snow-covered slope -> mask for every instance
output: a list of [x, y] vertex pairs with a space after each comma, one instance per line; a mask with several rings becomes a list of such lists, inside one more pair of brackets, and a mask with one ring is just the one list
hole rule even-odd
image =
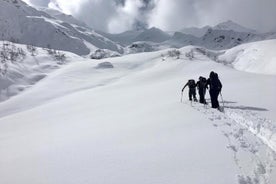
[[[253, 74], [239, 71], [224, 65], [213, 62], [199, 52], [194, 52], [194, 59], [187, 58], [185, 53], [190, 52], [195, 47], [188, 47], [181, 49], [180, 60], [168, 55], [168, 50], [150, 53], [144, 53], [103, 60], [111, 63], [115, 68], [104, 69], [96, 67], [103, 61], [83, 62], [75, 62], [49, 76], [31, 89], [5, 102], [0, 104], [0, 133], [1, 137], [0, 146], [0, 182], [9, 184], [24, 183], [32, 184], [43, 183], [59, 184], [64, 183], [75, 183], [82, 184], [86, 183], [121, 184], [148, 184], [157, 183], [164, 184], [197, 183], [212, 184], [216, 183], [225, 184], [250, 184], [254, 181], [259, 184], [272, 184], [276, 183], [275, 166], [275, 131], [273, 127], [276, 120], [275, 92], [276, 86], [271, 84], [276, 80], [275, 76]], [[191, 104], [187, 100], [187, 91], [185, 90], [182, 103], [180, 103], [181, 89], [185, 82], [191, 78], [197, 79], [199, 75], [207, 76], [211, 70], [218, 72], [223, 83], [223, 95], [225, 102], [225, 114], [197, 104]]]
[[126, 46], [132, 43], [133, 39], [137, 37], [137, 36], [143, 32], [143, 30], [134, 30], [130, 31], [127, 31], [122, 33], [114, 34], [107, 33], [100, 31], [95, 31], [98, 33], [111, 40], [112, 40], [117, 43], [121, 44], [122, 46]]
[[237, 32], [253, 33], [256, 33], [256, 30], [250, 29], [240, 25], [235, 22], [234, 22], [230, 20], [228, 20], [228, 21], [220, 23], [213, 27], [213, 29], [220, 30], [231, 30]]
[[276, 75], [276, 51], [275, 53], [276, 45], [276, 41], [275, 39], [273, 40], [269, 40], [257, 42], [250, 43], [241, 45], [228, 50], [223, 54], [218, 57], [218, 61], [225, 63], [230, 64], [235, 68], [239, 70], [250, 72], [268, 74]]
[[194, 27], [190, 27], [181, 29], [179, 32], [186, 34], [192, 35], [198, 37], [202, 37], [208, 30], [209, 29], [213, 27], [210, 26], [205, 26], [201, 28]]
[[229, 31], [231, 30], [237, 32], [254, 33], [256, 34], [257, 33], [256, 30], [250, 29], [240, 25], [235, 22], [228, 20], [229, 21], [222, 22], [212, 27], [213, 26], [205, 26], [200, 28], [196, 27], [189, 27], [181, 29], [179, 32], [181, 32], [185, 34], [188, 34], [193, 35], [197, 37], [202, 37], [209, 29], [220, 30], [225, 30]]
[[43, 7], [36, 7], [38, 10], [43, 11], [55, 18], [64, 22], [65, 22], [76, 25], [83, 27], [88, 27], [85, 23], [79, 20], [78, 20], [71, 15], [68, 15], [61, 12], [55, 9]]
[[[12, 60], [6, 58], [4, 62], [2, 57], [0, 58], [1, 63], [0, 64], [0, 102], [8, 99], [13, 96], [17, 95], [23, 91], [28, 89], [39, 81], [47, 76], [51, 72], [60, 68], [66, 64], [76, 60], [80, 61], [84, 59], [70, 52], [65, 52], [50, 50], [39, 48], [33, 48], [33, 52], [31, 52], [27, 49], [26, 45], [13, 44], [8, 42], [0, 42], [0, 52], [3, 57], [4, 54], [7, 58], [11, 58], [11, 54], [12, 56], [19, 55]], [[5, 47], [5, 50], [2, 48]]]
[[34, 8], [27, 5], [20, 0], [16, 1], [10, 0], [0, 1], [0, 24], [1, 40], [7, 40], [24, 44], [29, 44], [41, 47], [49, 47], [55, 49], [69, 51], [81, 55], [86, 55], [99, 48], [102, 49], [107, 49], [121, 53], [123, 52], [123, 48], [117, 44], [87, 28], [72, 24], [73, 18], [63, 17], [59, 20], [42, 11], [39, 11]]
[[263, 34], [257, 34], [246, 32], [238, 32], [231, 30], [224, 30], [208, 29], [208, 30], [202, 37], [198, 37], [191, 35], [178, 32], [175, 33], [172, 38], [162, 43], [161, 44], [169, 45], [180, 48], [181, 47], [189, 45], [193, 45], [202, 46], [208, 49], [222, 50], [232, 48], [238, 45], [245, 43], [258, 41], [275, 38], [275, 34], [271, 33]]
[[[173, 47], [180, 48], [184, 46], [192, 45], [204, 47], [208, 49], [221, 50], [229, 49], [241, 44], [265, 40], [274, 39], [276, 38], [276, 33], [264, 33], [260, 34], [256, 33], [252, 33], [255, 31], [244, 28], [243, 30], [241, 25], [239, 28], [238, 24], [228, 21], [220, 24], [214, 28], [210, 28], [206, 30], [207, 26], [203, 28], [200, 28], [202, 35], [201, 37], [196, 36], [193, 34], [187, 34], [180, 32], [176, 32], [171, 36], [165, 34], [164, 39], [162, 39], [162, 31], [158, 30], [150, 30], [140, 33], [137, 37], [139, 41], [139, 46], [140, 50], [151, 51], [167, 48]], [[132, 43], [127, 47], [130, 48], [137, 45], [136, 43]], [[148, 42], [146, 38], [151, 38], [152, 42]], [[124, 35], [123, 32], [120, 36]], [[238, 32], [242, 30], [244, 32]], [[160, 34], [156, 33], [160, 31]], [[150, 36], [154, 34], [156, 36]], [[135, 42], [135, 39], [131, 40]], [[143, 44], [145, 47], [143, 50]], [[192, 27], [191, 31], [194, 29]], [[161, 40], [164, 40], [162, 43]], [[225, 25], [229, 25], [228, 27]]]
[[134, 43], [136, 41], [148, 41], [156, 43], [160, 43], [165, 41], [169, 39], [170, 37], [170, 35], [163, 31], [157, 28], [153, 27], [154, 28], [147, 29], [145, 30], [133, 39]]
[[141, 30], [128, 31], [118, 34], [114, 34], [104, 33], [99, 31], [98, 33], [124, 46], [130, 45], [135, 42], [145, 42], [160, 43], [165, 41], [171, 38], [171, 36], [167, 33], [157, 28], [154, 27], [152, 28]]
[[61, 25], [55, 23], [53, 19], [47, 14], [43, 12], [37, 10], [29, 6], [20, 0], [16, 1], [10, 0], [2, 0], [0, 3], [0, 24], [1, 40], [7, 40], [25, 44], [31, 44], [36, 46], [45, 47], [50, 47], [56, 49], [70, 51], [81, 55], [88, 54], [89, 50], [86, 46], [82, 41], [82, 40], [66, 33]]
[[170, 46], [179, 48], [184, 46], [191, 45], [201, 45], [202, 43], [202, 41], [197, 37], [190, 34], [186, 34], [179, 32], [175, 32], [173, 36], [172, 36], [170, 40], [168, 40], [163, 43], [162, 44]]
[[243, 43], [258, 41], [265, 39], [266, 38], [261, 35], [259, 35], [251, 33], [242, 32], [238, 32], [231, 30], [219, 30], [209, 29], [206, 34], [202, 37], [201, 36], [202, 44], [202, 45], [206, 47], [206, 48], [213, 49], [221, 50], [222, 49], [228, 49], [234, 47]]

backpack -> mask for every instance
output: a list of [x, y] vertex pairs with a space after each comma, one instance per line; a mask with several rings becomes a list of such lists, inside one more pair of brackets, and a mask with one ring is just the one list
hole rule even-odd
[[210, 77], [210, 89], [217, 90], [221, 90], [222, 86], [220, 81], [218, 77], [218, 75], [219, 74], [215, 73]]
[[195, 88], [196, 86], [195, 80], [191, 79], [188, 81], [188, 87], [191, 88]]
[[205, 89], [207, 85], [207, 79], [205, 77], [201, 77], [200, 79], [198, 88], [203, 89]]

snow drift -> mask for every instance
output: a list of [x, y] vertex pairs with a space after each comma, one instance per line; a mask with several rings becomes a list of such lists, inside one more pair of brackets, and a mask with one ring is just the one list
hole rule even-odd
[[250, 43], [241, 45], [228, 50], [222, 55], [219, 56], [218, 59], [221, 62], [228, 64], [230, 64], [235, 68], [239, 70], [250, 72], [266, 74], [276, 75], [276, 51], [275, 53], [276, 45], [276, 40], [274, 39], [275, 40], [270, 40]]

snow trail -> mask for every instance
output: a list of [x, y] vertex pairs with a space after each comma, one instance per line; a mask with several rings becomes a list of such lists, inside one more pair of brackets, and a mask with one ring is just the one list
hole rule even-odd
[[[245, 110], [225, 108], [225, 113], [222, 113], [216, 110], [198, 103], [193, 103], [192, 107], [196, 110], [204, 114], [213, 122], [213, 126], [219, 129], [226, 138], [228, 142], [227, 148], [233, 153], [233, 158], [241, 174], [237, 176], [238, 184], [267, 184], [271, 183], [271, 176], [273, 177], [275, 173], [276, 159], [276, 133], [275, 122], [261, 116], [252, 110]], [[184, 103], [190, 106], [189, 102]]]

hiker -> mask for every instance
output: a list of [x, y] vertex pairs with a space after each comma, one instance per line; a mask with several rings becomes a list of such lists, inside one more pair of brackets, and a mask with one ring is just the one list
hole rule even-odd
[[219, 80], [218, 75], [218, 74], [212, 71], [211, 73], [210, 71], [209, 79], [207, 81], [207, 87], [209, 84], [209, 91], [211, 100], [212, 108], [216, 108], [219, 109], [220, 105], [219, 107], [218, 97], [221, 91], [222, 87], [221, 81]]
[[184, 87], [182, 89], [182, 94], [186, 86], [190, 87], [189, 88], [189, 100], [192, 101], [192, 99], [196, 102], [197, 102], [196, 93], [196, 85], [195, 80], [191, 79], [184, 85]]
[[207, 79], [204, 77], [200, 76], [199, 79], [199, 80], [196, 84], [198, 90], [199, 98], [199, 102], [203, 104], [207, 104], [206, 100], [205, 99], [206, 89], [208, 89], [207, 83]]

